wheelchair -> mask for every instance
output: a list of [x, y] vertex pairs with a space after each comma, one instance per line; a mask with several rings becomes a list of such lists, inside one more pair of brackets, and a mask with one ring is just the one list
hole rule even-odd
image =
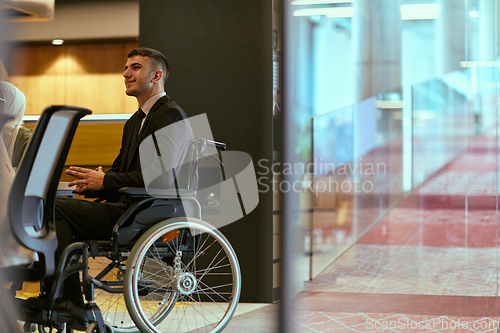
[[[38, 122], [22, 163], [17, 172], [9, 195], [8, 218], [13, 238], [25, 248], [32, 250], [37, 259], [22, 265], [3, 267], [1, 271], [5, 281], [14, 281], [9, 293], [17, 305], [24, 332], [71, 332], [78, 330], [103, 333], [114, 332], [221, 332], [228, 324], [236, 309], [241, 289], [241, 275], [237, 257], [231, 245], [221, 232], [201, 218], [201, 207], [196, 197], [196, 180], [199, 159], [208, 146], [224, 150], [225, 144], [201, 138], [190, 145], [187, 154], [192, 157], [187, 174], [191, 182], [186, 189], [149, 191], [135, 188], [125, 188], [120, 191], [131, 203], [114, 226], [112, 239], [108, 241], [87, 240], [73, 243], [65, 248], [56, 268], [53, 257], [57, 244], [54, 223], [54, 204], [60, 175], [80, 118], [92, 112], [83, 108], [64, 106], [52, 106], [45, 109]], [[88, 323], [82, 326], [68, 309], [56, 307], [57, 300], [62, 297], [61, 287], [66, 278], [76, 272], [80, 274]], [[34, 298], [22, 299], [15, 296], [20, 281], [40, 281], [41, 296]]]

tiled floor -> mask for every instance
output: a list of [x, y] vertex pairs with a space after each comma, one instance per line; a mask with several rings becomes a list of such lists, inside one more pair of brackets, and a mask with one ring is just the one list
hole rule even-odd
[[497, 223], [496, 210], [487, 210], [443, 209], [437, 209], [417, 210], [413, 208], [395, 208], [364, 237], [360, 240], [359, 244], [387, 245], [402, 246], [400, 245], [417, 246], [471, 248], [496, 248], [497, 236]]
[[334, 311], [344, 313], [387, 313], [392, 314], [396, 313], [409, 315], [446, 316], [479, 317], [497, 317], [497, 297], [491, 297], [454, 296], [436, 295], [381, 294], [369, 293], [326, 292], [302, 292], [296, 299], [296, 304], [301, 306], [296, 311], [303, 311], [330, 312]]
[[500, 310], [499, 289], [499, 270], [497, 194], [498, 190], [496, 138], [487, 136], [470, 143], [469, 149], [438, 172], [388, 214], [360, 240], [316, 278], [296, 297], [295, 332], [496, 332]]
[[304, 291], [313, 292], [343, 292], [389, 294], [446, 295], [475, 296], [495, 296], [497, 292], [497, 249], [450, 248], [430, 247], [393, 246], [363, 245], [359, 244], [353, 247], [343, 255], [318, 277], [308, 284]]
[[461, 332], [496, 332], [496, 328], [497, 322], [490, 318], [480, 317], [461, 317], [439, 316], [432, 317], [419, 315], [387, 314], [369, 313], [358, 313], [320, 312], [299, 312], [295, 320], [297, 332], [333, 332], [338, 333], [351, 332], [375, 332], [379, 333], [386, 332], [398, 333], [415, 332]]

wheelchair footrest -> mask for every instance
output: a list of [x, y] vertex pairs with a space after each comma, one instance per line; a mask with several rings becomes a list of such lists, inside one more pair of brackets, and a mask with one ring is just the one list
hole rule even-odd
[[107, 333], [106, 327], [105, 327], [101, 312], [97, 305], [94, 303], [87, 303], [86, 306], [87, 317], [89, 320], [89, 322], [96, 322], [97, 326], [97, 332], [102, 333]]

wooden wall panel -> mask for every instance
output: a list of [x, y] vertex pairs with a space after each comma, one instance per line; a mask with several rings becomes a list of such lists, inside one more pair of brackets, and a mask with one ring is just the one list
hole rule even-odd
[[47, 105], [56, 104], [74, 105], [89, 108], [96, 114], [132, 113], [136, 111], [137, 105], [136, 98], [125, 95], [125, 88], [122, 75], [128, 52], [137, 46], [137, 43], [97, 43], [60, 46], [25, 46], [14, 48], [12, 57], [13, 61], [10, 70], [10, 81], [26, 94], [27, 102], [26, 115], [38, 115]]
[[118, 154], [121, 146], [121, 142], [124, 123], [81, 123], [78, 128], [65, 165], [88, 166], [110, 166]]
[[[121, 144], [122, 134], [124, 123], [96, 122], [87, 123], [82, 121], [78, 127], [67, 158], [65, 165], [70, 166], [72, 165], [77, 166], [110, 166], [118, 154]], [[34, 128], [34, 123], [24, 124], [29, 128]]]
[[42, 76], [11, 76], [11, 82], [18, 87], [22, 91], [25, 93], [27, 102], [25, 115], [39, 115], [46, 106], [51, 105], [65, 104], [65, 80], [55, 79], [48, 75]]

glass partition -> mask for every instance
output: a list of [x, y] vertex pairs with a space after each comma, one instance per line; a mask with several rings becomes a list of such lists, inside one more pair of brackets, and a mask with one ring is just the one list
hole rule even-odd
[[[310, 274], [292, 275], [300, 289], [293, 302], [295, 309], [291, 322], [297, 332], [333, 331], [382, 332], [497, 332], [499, 319], [498, 212], [499, 173], [498, 144], [498, 112], [500, 85], [500, 55], [498, 51], [498, 17], [500, 6], [498, 0], [376, 0], [324, 1], [295, 0], [285, 1], [284, 92], [286, 162], [305, 161], [311, 162], [310, 215], [309, 232], [293, 218], [298, 205], [285, 205], [284, 216], [291, 219], [284, 224], [300, 235], [296, 252], [290, 253], [296, 267]], [[299, 147], [296, 142], [307, 142], [310, 123], [303, 121], [307, 115], [312, 119], [311, 151]], [[284, 193], [285, 203], [297, 202], [296, 193]]]
[[318, 116], [313, 118], [313, 181], [314, 185], [311, 239], [312, 245], [312, 273], [314, 277], [354, 243], [377, 221], [382, 217], [393, 204], [402, 198], [402, 101], [384, 101], [381, 95], [363, 101], [353, 106]]
[[313, 202], [312, 225], [310, 233], [311, 237], [311, 248], [312, 256], [310, 257], [313, 277], [323, 270], [332, 260], [352, 244], [353, 238], [352, 212], [354, 193], [352, 187], [354, 175], [351, 171], [354, 151], [354, 110], [351, 106], [337, 111], [313, 118], [313, 163], [314, 167], [312, 171], [313, 179]]

